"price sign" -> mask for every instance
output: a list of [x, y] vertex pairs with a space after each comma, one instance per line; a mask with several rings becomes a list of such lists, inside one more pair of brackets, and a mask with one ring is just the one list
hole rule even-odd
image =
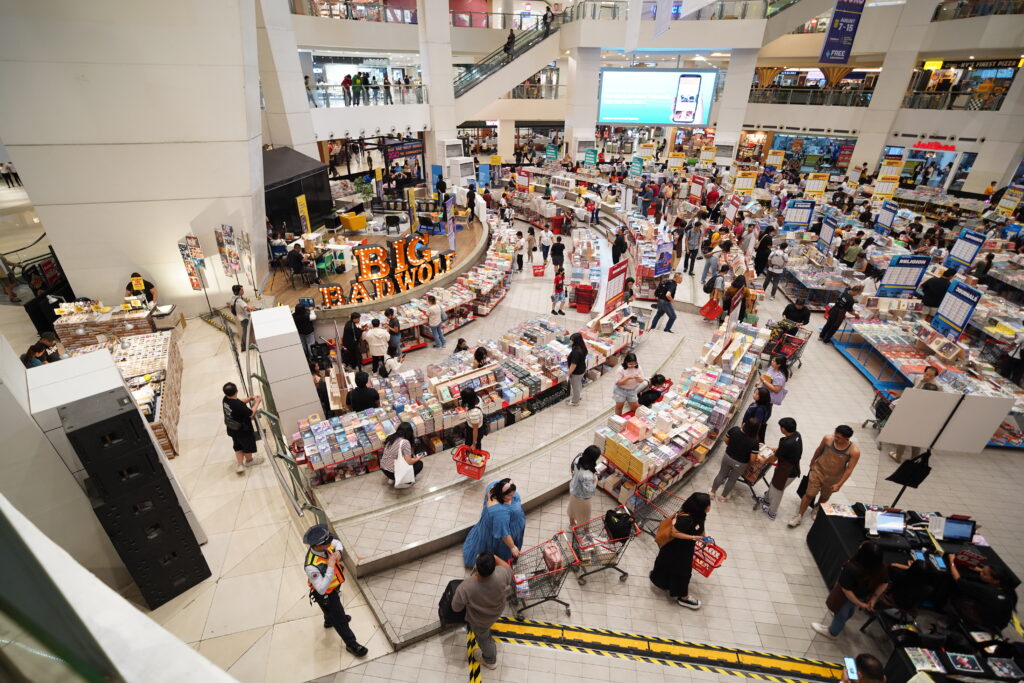
[[875, 231], [881, 234], [886, 235], [890, 232], [899, 209], [896, 203], [885, 199], [882, 203], [875, 221]]
[[141, 292], [145, 289], [144, 280], [142, 277], [132, 277], [131, 280], [132, 289], [137, 292]]
[[931, 261], [929, 256], [904, 255], [892, 257], [888, 266], [881, 279], [877, 292], [878, 297], [898, 297], [912, 295], [919, 285], [924, 276]]
[[815, 202], [811, 200], [800, 200], [794, 199], [788, 201], [784, 213], [784, 228], [788, 230], [806, 229], [810, 224], [811, 219], [814, 210]]
[[948, 290], [931, 322], [931, 327], [944, 336], [954, 341], [958, 340], [966, 327], [982, 295], [980, 291], [958, 281], [954, 281]]
[[969, 268], [977, 256], [985, 241], [985, 236], [969, 229], [964, 229], [954, 243], [944, 263], [947, 268], [953, 268], [957, 270], [963, 270]]
[[612, 265], [608, 270], [608, 277], [606, 287], [606, 293], [604, 314], [608, 314], [623, 302], [624, 294], [624, 283], [627, 276], [628, 266], [628, 259], [625, 258], [618, 263]]
[[685, 153], [673, 152], [668, 154], [667, 167], [672, 169], [684, 167], [685, 157]]
[[502, 162], [502, 157], [498, 155], [492, 155], [489, 162], [491, 166], [501, 166]]
[[758, 174], [756, 171], [739, 171], [733, 186], [734, 192], [745, 195], [751, 194], [755, 188]]
[[895, 194], [895, 192], [898, 187], [899, 179], [903, 166], [903, 161], [901, 160], [885, 160], [881, 165], [879, 173], [874, 185], [873, 199], [891, 199]]
[[701, 150], [699, 158], [700, 161], [706, 163], [710, 163], [714, 161], [716, 155], [717, 147], [715, 146], [704, 146]]
[[807, 176], [805, 183], [805, 193], [809, 196], [824, 196], [827, 189], [829, 174], [825, 173], [812, 173]]
[[1005, 190], [996, 208], [997, 213], [1003, 216], [1011, 216], [1016, 210], [1024, 195], [1024, 188], [1017, 186], [1011, 186]]
[[816, 248], [823, 254], [828, 255], [831, 253], [831, 248], [835, 233], [838, 226], [836, 219], [831, 216], [825, 216], [823, 222], [819, 238], [816, 244]]
[[737, 214], [742, 202], [742, 197], [734, 194], [731, 198], [725, 210], [724, 224], [730, 227], [734, 225]]
[[698, 175], [693, 175], [690, 180], [689, 197], [690, 204], [701, 205], [703, 202], [703, 195], [706, 178]]
[[782, 167], [785, 159], [785, 152], [782, 150], [771, 150], [767, 155], [766, 168], [771, 167], [779, 171]]

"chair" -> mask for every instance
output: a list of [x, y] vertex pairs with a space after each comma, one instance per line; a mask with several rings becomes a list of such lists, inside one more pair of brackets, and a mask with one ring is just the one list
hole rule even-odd
[[271, 259], [273, 265], [279, 268], [285, 267], [285, 259], [287, 256], [287, 245], [282, 244], [280, 245], [275, 245], [271, 244]]
[[357, 232], [365, 230], [367, 226], [367, 220], [365, 214], [356, 214], [353, 212], [349, 212], [340, 215], [339, 218], [343, 229], [349, 232]]
[[334, 272], [334, 261], [333, 254], [327, 250], [316, 263], [317, 269], [323, 272], [322, 278], [327, 279], [329, 273]]
[[400, 234], [400, 219], [398, 215], [386, 215], [384, 221], [386, 234], [390, 234], [392, 228], [395, 229], [396, 234]]

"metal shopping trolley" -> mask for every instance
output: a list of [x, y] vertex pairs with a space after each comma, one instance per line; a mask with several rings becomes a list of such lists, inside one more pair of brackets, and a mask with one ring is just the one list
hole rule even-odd
[[[767, 497], [770, 486], [768, 475], [775, 463], [758, 459], [748, 465], [740, 479], [749, 488], [753, 501], [753, 509], [756, 510]], [[765, 484], [765, 492], [763, 496], [758, 496], [755, 487], [759, 482]]]
[[[572, 530], [572, 549], [577, 559], [572, 571], [577, 572], [577, 580], [580, 585], [585, 585], [587, 576], [607, 569], [613, 569], [618, 572], [620, 581], [625, 581], [629, 574], [617, 566], [620, 560], [633, 537], [640, 534], [641, 530], [636, 524], [635, 519], [630, 522], [630, 532], [623, 536], [614, 539], [606, 526], [604, 516], [576, 525]], [[616, 509], [628, 513], [624, 505]], [[591, 567], [584, 571], [583, 567]]]
[[[680, 508], [682, 499], [663, 488], [652, 484], [647, 491], [647, 497], [636, 494], [637, 503], [634, 507], [634, 516], [641, 529], [653, 537], [656, 536], [658, 528], [663, 520], [675, 514]], [[696, 541], [692, 568], [705, 577], [709, 577], [713, 570], [721, 566], [728, 554], [713, 542]]]
[[794, 327], [787, 331], [782, 331], [775, 340], [766, 345], [766, 353], [770, 356], [780, 355], [787, 358], [790, 367], [802, 365], [801, 356], [811, 336], [811, 330], [800, 327]]
[[887, 420], [891, 415], [893, 409], [892, 405], [896, 398], [895, 394], [884, 390], [880, 390], [875, 392], [871, 407], [874, 418], [869, 418], [862, 423], [862, 427], [866, 427], [870, 424], [874, 428], [879, 429], [883, 428]]
[[566, 532], [560, 532], [552, 538], [536, 546], [522, 551], [512, 564], [515, 586], [516, 615], [521, 616], [524, 611], [548, 601], [556, 602], [564, 606], [567, 616], [571, 616], [571, 608], [569, 604], [558, 597], [570, 569], [576, 565], [577, 560], [570, 543], [566, 537]]

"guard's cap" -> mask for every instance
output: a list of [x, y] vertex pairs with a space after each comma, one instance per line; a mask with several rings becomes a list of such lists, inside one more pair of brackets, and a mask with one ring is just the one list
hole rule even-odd
[[317, 524], [309, 528], [304, 535], [303, 542], [310, 546], [322, 545], [330, 542], [333, 538], [326, 524]]

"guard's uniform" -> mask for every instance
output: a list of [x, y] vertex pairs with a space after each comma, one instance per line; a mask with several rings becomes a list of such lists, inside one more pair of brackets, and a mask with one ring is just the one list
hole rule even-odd
[[[304, 568], [308, 578], [311, 599], [316, 602], [325, 615], [325, 625], [333, 626], [348, 648], [362, 648], [348, 624], [350, 619], [346, 614], [341, 602], [340, 587], [344, 580], [341, 565], [328, 566], [328, 553], [320, 553], [310, 548], [307, 552]], [[341, 552], [344, 546], [335, 538], [331, 543], [331, 550]]]

